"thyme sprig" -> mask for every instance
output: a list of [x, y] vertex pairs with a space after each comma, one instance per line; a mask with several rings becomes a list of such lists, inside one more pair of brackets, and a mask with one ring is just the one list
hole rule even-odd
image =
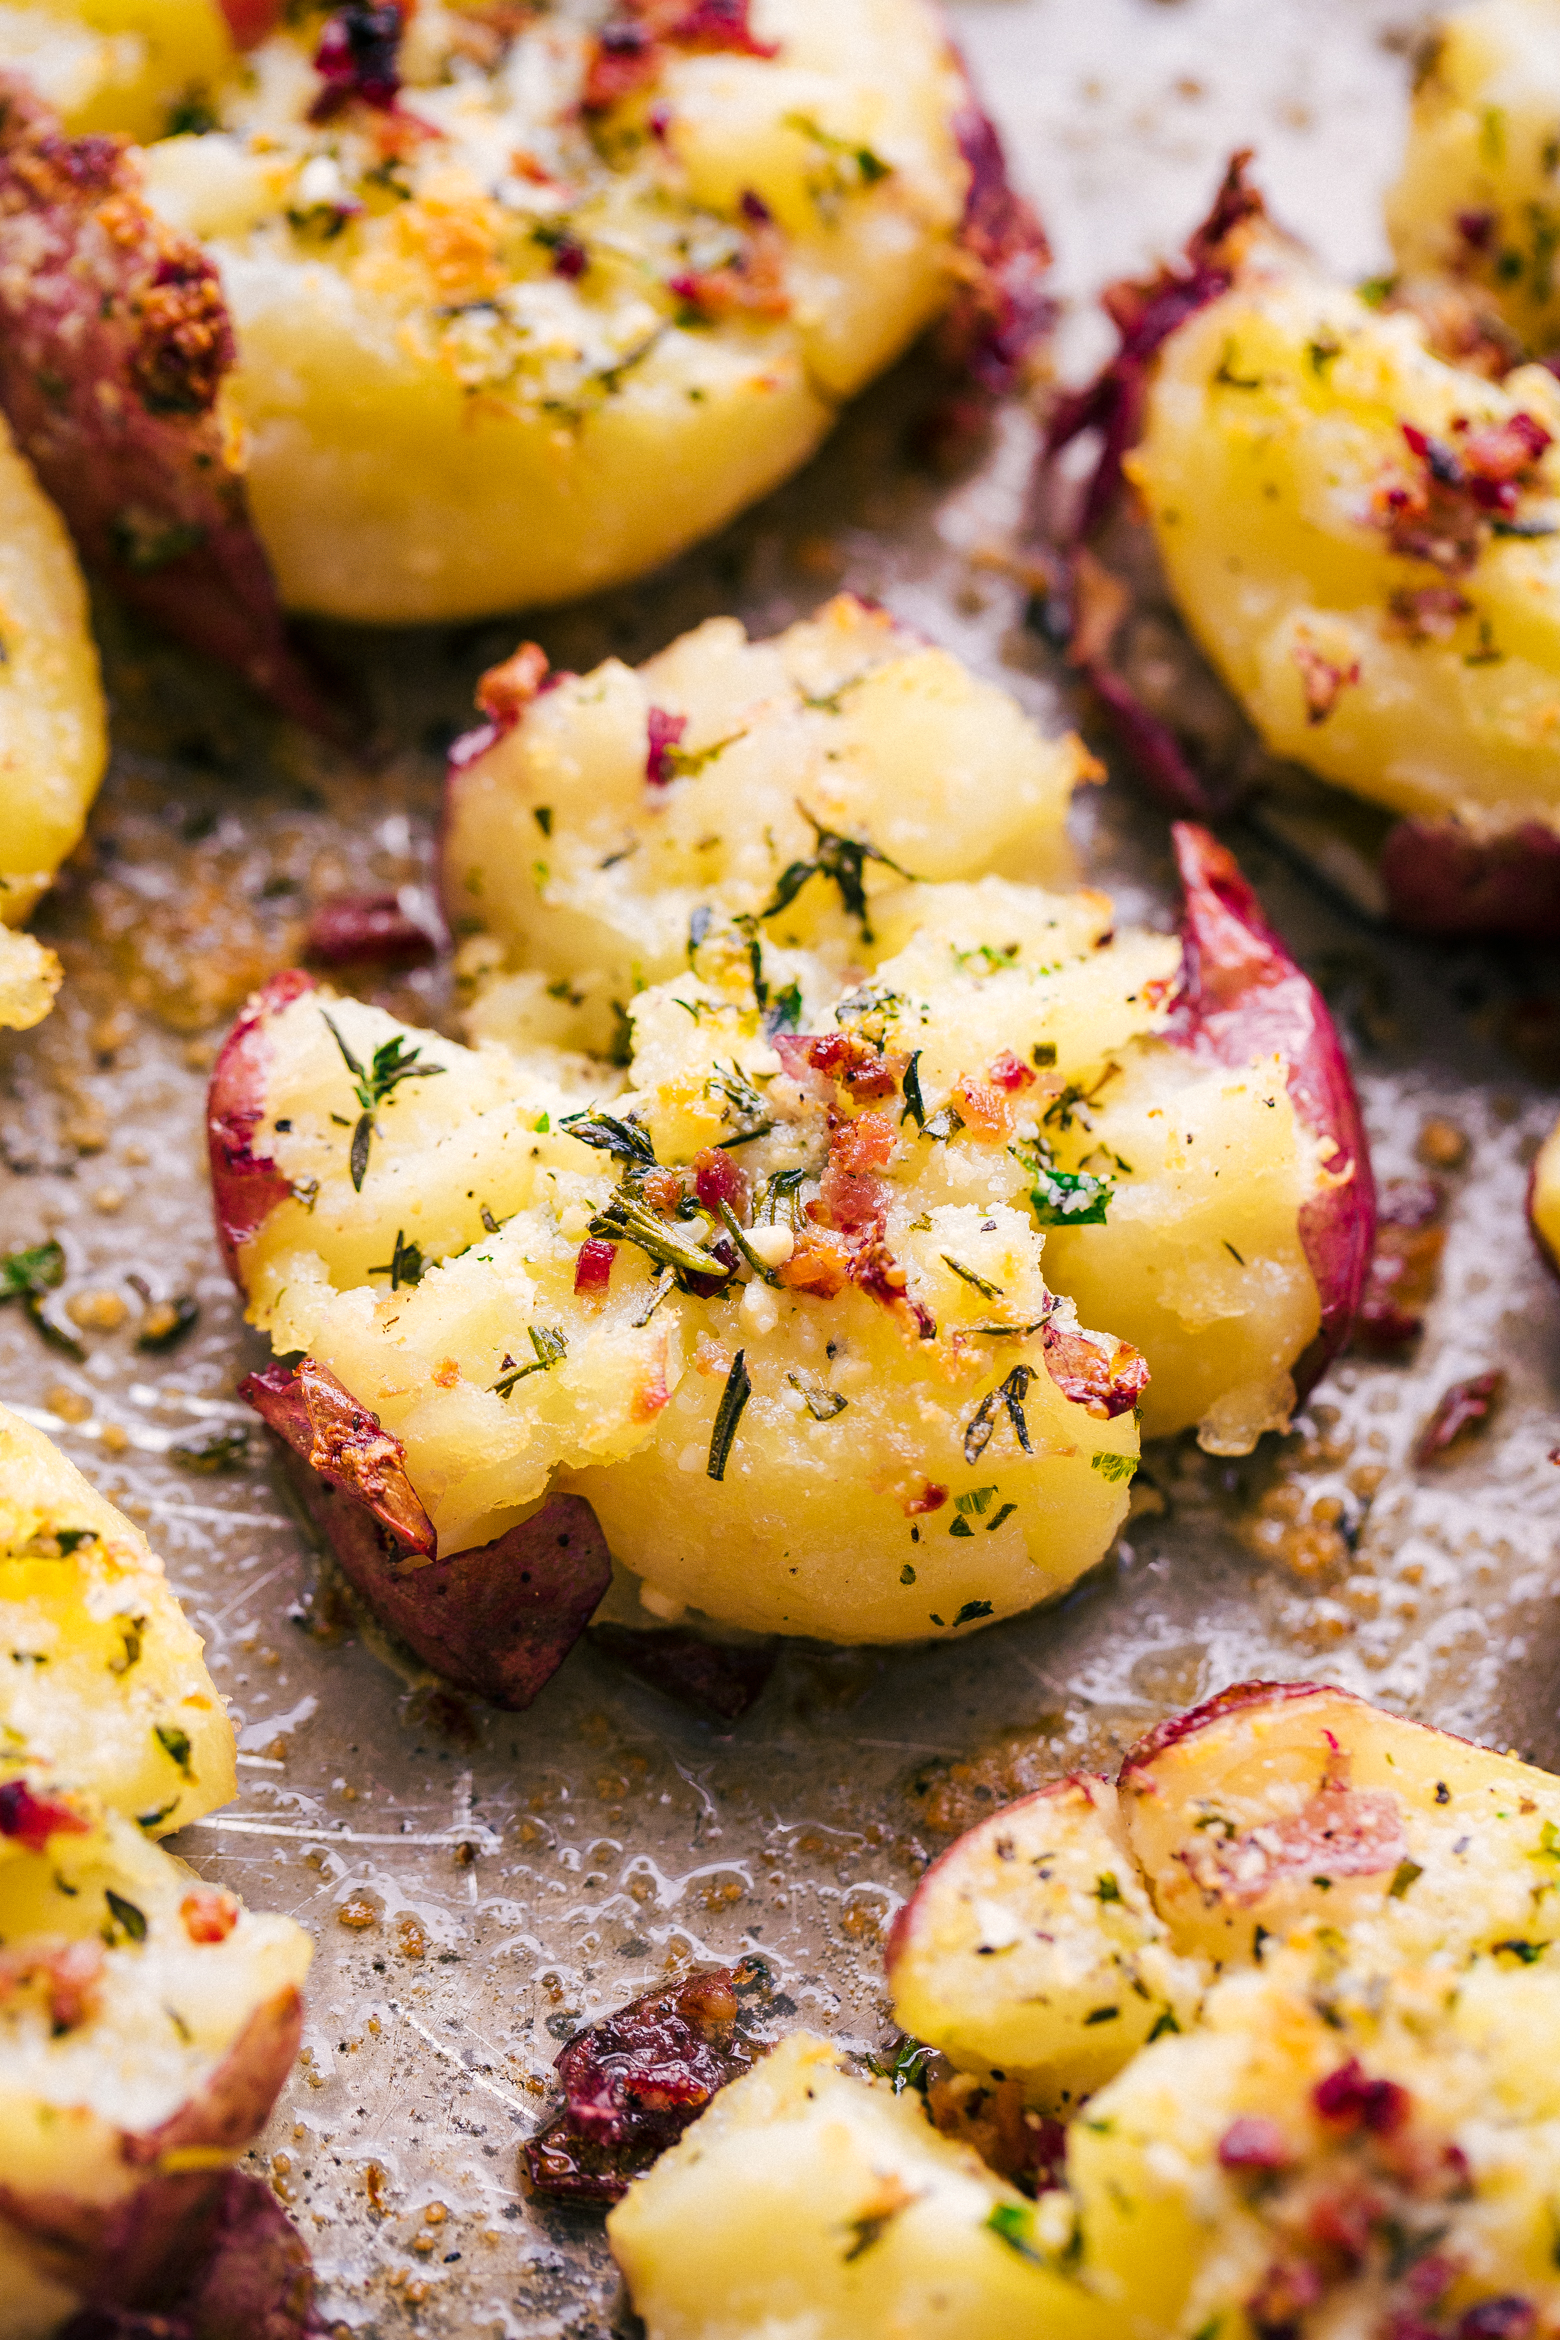
[[389, 1275], [392, 1293], [402, 1286], [415, 1287], [420, 1281], [425, 1267], [421, 1248], [416, 1242], [406, 1243], [403, 1230], [397, 1229], [391, 1260], [378, 1266], [371, 1266], [367, 1272], [371, 1275]]
[[1003, 1287], [984, 1277], [960, 1262], [951, 1255], [945, 1253], [941, 1255], [944, 1263], [959, 1277], [989, 1300], [1003, 1297]]
[[621, 1118], [604, 1111], [587, 1110], [563, 1119], [559, 1126], [581, 1143], [609, 1154], [626, 1165], [649, 1169], [658, 1166], [651, 1135], [633, 1115]]
[[505, 1372], [491, 1387], [493, 1392], [506, 1399], [517, 1384], [531, 1374], [547, 1370], [561, 1361], [567, 1352], [567, 1340], [561, 1329], [532, 1324], [527, 1330], [534, 1353], [533, 1360]]
[[375, 1132], [375, 1112], [389, 1099], [400, 1083], [409, 1078], [433, 1077], [447, 1070], [443, 1065], [419, 1063], [421, 1044], [406, 1051], [404, 1035], [397, 1033], [374, 1052], [367, 1070], [350, 1050], [333, 1019], [322, 1008], [321, 1013], [354, 1080], [354, 1090], [361, 1109], [351, 1140], [349, 1163], [354, 1190], [360, 1192], [368, 1164], [371, 1140]]
[[821, 877], [837, 886], [845, 913], [859, 922], [864, 942], [873, 941], [864, 884], [865, 865], [870, 861], [885, 866], [909, 881], [913, 875], [866, 839], [849, 837], [826, 828], [800, 803], [797, 808], [815, 832], [815, 852], [811, 859], [792, 861], [781, 874], [769, 903], [757, 914], [761, 921], [771, 919], [786, 910], [813, 877]]
[[975, 1412], [965, 1431], [964, 1452], [966, 1463], [972, 1467], [979, 1461], [995, 1429], [999, 1409], [1005, 1408], [1020, 1446], [1025, 1454], [1033, 1453], [1023, 1409], [1033, 1375], [1032, 1367], [1022, 1364], [1014, 1367], [1005, 1380], [989, 1393]]

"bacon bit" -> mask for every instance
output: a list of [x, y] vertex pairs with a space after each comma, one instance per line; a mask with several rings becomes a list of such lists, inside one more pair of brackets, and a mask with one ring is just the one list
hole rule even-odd
[[342, 894], [317, 905], [309, 920], [304, 955], [321, 964], [334, 967], [368, 962], [404, 967], [425, 963], [438, 956], [446, 938], [417, 907], [408, 908], [400, 893]]
[[804, 1229], [797, 1237], [794, 1252], [775, 1271], [784, 1288], [809, 1292], [822, 1299], [834, 1298], [850, 1280], [850, 1264], [842, 1247], [828, 1242]]
[[398, 51], [404, 30], [405, 12], [397, 0], [349, 0], [327, 19], [312, 63], [325, 84], [310, 109], [310, 121], [324, 123], [354, 101], [387, 111], [396, 107], [401, 86]]
[[552, 245], [551, 273], [569, 282], [576, 282], [583, 276], [589, 266], [589, 254], [585, 245], [567, 231], [562, 231]]
[[617, 1249], [615, 1243], [591, 1237], [583, 1243], [577, 1256], [574, 1283], [575, 1295], [593, 1298], [603, 1297], [608, 1289]]
[[1301, 1810], [1228, 1841], [1200, 1837], [1179, 1855], [1184, 1867], [1203, 1888], [1245, 1907], [1260, 1901], [1281, 1884], [1322, 1873], [1333, 1879], [1394, 1873], [1407, 1854], [1399, 1801], [1387, 1790], [1351, 1790], [1339, 1778], [1325, 1782]]
[[641, 1182], [641, 1190], [645, 1199], [656, 1212], [668, 1220], [674, 1215], [685, 1193], [684, 1179], [679, 1172], [669, 1169], [656, 1169], [645, 1174]]
[[661, 787], [668, 785], [675, 775], [673, 756], [687, 729], [689, 717], [651, 706], [647, 716], [647, 735], [648, 747], [645, 768], [646, 779], [652, 786]]
[[1474, 607], [1456, 587], [1444, 585], [1416, 588], [1400, 588], [1393, 593], [1388, 606], [1391, 629], [1415, 644], [1430, 640], [1445, 642], [1451, 638], [1459, 621]]
[[91, 1823], [58, 1798], [37, 1796], [25, 1780], [17, 1779], [0, 1786], [0, 1835], [20, 1844], [27, 1852], [42, 1853], [55, 1833], [80, 1835], [90, 1833]]
[[67, 520], [83, 554], [129, 602], [197, 650], [236, 670], [283, 711], [324, 734], [340, 736], [343, 728], [289, 644], [269, 566], [249, 519], [243, 484], [217, 411], [218, 390], [235, 357], [233, 337], [215, 265], [194, 240], [166, 226], [143, 200], [139, 160], [123, 139], [64, 137], [57, 115], [20, 80], [0, 75], [0, 399], [26, 455]]
[[1314, 2086], [1311, 2099], [1319, 2116], [1345, 2130], [1363, 2130], [1381, 2137], [1393, 2136], [1407, 2123], [1413, 2107], [1410, 2092], [1394, 2081], [1369, 2079], [1357, 2057], [1352, 2059]]
[[1393, 550], [1407, 557], [1428, 560], [1450, 575], [1473, 568], [1487, 540], [1491, 517], [1507, 517], [1516, 511], [1521, 487], [1532, 485], [1531, 470], [1552, 443], [1551, 435], [1531, 415], [1521, 412], [1502, 422], [1471, 425], [1462, 417], [1453, 423], [1451, 440], [1438, 438], [1405, 421], [1400, 425], [1403, 439], [1419, 468], [1405, 481], [1388, 481], [1376, 490], [1372, 504], [1374, 518], [1386, 529]]
[[0, 2005], [10, 1998], [16, 1990], [40, 1978], [44, 1980], [54, 2033], [58, 2036], [78, 2028], [96, 2012], [104, 1962], [104, 1946], [93, 1938], [68, 1941], [51, 1934], [0, 1952]]
[[886, 1053], [856, 1032], [837, 1032], [823, 1035], [775, 1034], [773, 1044], [789, 1077], [805, 1083], [809, 1072], [843, 1085], [854, 1100], [863, 1101], [893, 1093], [898, 1087], [909, 1059], [901, 1052]]
[[282, 22], [286, 13], [286, 0], [221, 0], [222, 11], [236, 46], [243, 50], [254, 46]]
[[185, 1896], [180, 1906], [180, 1913], [187, 1936], [195, 1944], [218, 1944], [226, 1940], [236, 1927], [240, 1914], [239, 1904], [233, 1896], [225, 1892], [209, 1888], [202, 1888]]
[[483, 672], [475, 691], [477, 706], [502, 735], [519, 722], [530, 703], [541, 693], [549, 670], [547, 654], [534, 642], [525, 642], [509, 658]]
[[669, 280], [668, 290], [702, 317], [715, 321], [739, 312], [771, 318], [787, 316], [791, 305], [785, 279], [786, 241], [760, 198], [749, 191], [740, 200], [747, 228], [738, 251], [726, 262], [712, 270], [680, 273]]
[[1325, 2195], [1311, 2207], [1305, 2229], [1308, 2239], [1342, 2263], [1343, 2272], [1352, 2272], [1363, 2264], [1369, 2251], [1373, 2228], [1383, 2212], [1380, 2200], [1372, 2191], [1356, 2186]]
[[1304, 2261], [1275, 2262], [1265, 2273], [1255, 2293], [1244, 2304], [1256, 2340], [1299, 2340], [1303, 2316], [1323, 2298], [1323, 2280], [1318, 2270]]
[[722, 2086], [752, 2066], [761, 2048], [743, 2023], [741, 2001], [768, 1986], [768, 1972], [759, 1960], [743, 1960], [736, 1968], [705, 1970], [642, 1997], [577, 2034], [555, 2060], [566, 2097], [563, 2110], [522, 2148], [531, 2183], [538, 2192], [557, 2198], [611, 2203], [680, 2136]]
[[767, 58], [778, 54], [778, 45], [757, 41], [749, 22], [749, 0], [624, 0], [623, 11], [605, 25], [592, 46], [581, 104], [586, 113], [604, 112], [658, 77], [663, 67], [663, 47], [710, 51], [727, 51]]
[[1263, 2116], [1247, 2115], [1236, 2118], [1225, 2131], [1218, 2146], [1218, 2158], [1221, 2166], [1229, 2170], [1271, 2172], [1288, 2167], [1295, 2157], [1282, 2130], [1276, 2122]]
[[1385, 1354], [1406, 1346], [1423, 1332], [1423, 1311], [1434, 1295], [1447, 1231], [1438, 1223], [1444, 1205], [1441, 1190], [1431, 1178], [1389, 1181], [1379, 1194], [1376, 1241], [1353, 1338], [1357, 1347]]
[[831, 1135], [829, 1156], [817, 1201], [806, 1206], [809, 1218], [826, 1227], [881, 1231], [886, 1207], [885, 1185], [875, 1173], [888, 1162], [898, 1136], [894, 1122], [885, 1114], [868, 1112], [853, 1120], [839, 1122]]
[[438, 1551], [433, 1525], [407, 1474], [404, 1444], [382, 1428], [378, 1416], [361, 1406], [335, 1375], [309, 1356], [294, 1371], [278, 1364], [245, 1378], [238, 1391], [282, 1441], [301, 1455], [311, 1468], [330, 1485], [362, 1502], [402, 1546], [433, 1559]]
[[1319, 725], [1332, 714], [1343, 689], [1359, 684], [1361, 672], [1358, 658], [1344, 664], [1327, 656], [1305, 625], [1297, 625], [1291, 655], [1300, 673], [1307, 711], [1308, 725]]
[[1004, 1091], [1013, 1092], [1034, 1085], [1037, 1076], [1030, 1067], [1019, 1060], [1009, 1051], [1002, 1051], [992, 1062], [988, 1069], [992, 1081]]
[[949, 1488], [928, 1480], [923, 1482], [919, 1490], [900, 1496], [901, 1509], [907, 1517], [925, 1516], [942, 1508], [949, 1500]]
[[1506, 1374], [1497, 1368], [1452, 1385], [1442, 1396], [1415, 1446], [1415, 1461], [1421, 1468], [1447, 1459], [1458, 1445], [1472, 1435], [1486, 1430], [1505, 1393]]
[[952, 1101], [965, 1123], [979, 1138], [1000, 1138], [1006, 1136], [1011, 1129], [1011, 1112], [1005, 1089], [973, 1076], [964, 1076], [952, 1095]]
[[695, 1189], [700, 1204], [717, 1217], [722, 1202], [730, 1209], [740, 1224], [746, 1224], [751, 1209], [751, 1183], [746, 1172], [729, 1153], [718, 1148], [704, 1148], [696, 1155], [693, 1165]]
[[1108, 1356], [1081, 1334], [1066, 1331], [1048, 1322], [1041, 1330], [1045, 1362], [1051, 1380], [1071, 1402], [1083, 1404], [1100, 1419], [1110, 1419], [1135, 1407], [1149, 1381], [1148, 1365], [1140, 1353], [1121, 1341]]

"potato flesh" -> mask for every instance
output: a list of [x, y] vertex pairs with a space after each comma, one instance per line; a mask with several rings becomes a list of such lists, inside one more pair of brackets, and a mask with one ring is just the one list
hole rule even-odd
[[0, 1407], [0, 1653], [8, 1653], [3, 1712], [7, 1748], [0, 1769], [39, 1764], [100, 1797], [108, 1807], [162, 1835], [227, 1802], [236, 1791], [233, 1731], [202, 1658], [202, 1643], [184, 1616], [144, 1535], [102, 1497], [43, 1435]]
[[[661, 136], [648, 134], [646, 96], [614, 110], [596, 147], [578, 112], [588, 44], [582, 27], [546, 15], [523, 28], [497, 66], [474, 72], [458, 12], [425, 4], [402, 44], [407, 106], [442, 135], [414, 146], [389, 183], [375, 120], [308, 121], [319, 18], [262, 43], [224, 99], [222, 130], [152, 150], [148, 186], [163, 213], [208, 241], [220, 264], [241, 347], [230, 400], [249, 437], [248, 491], [287, 605], [367, 622], [429, 621], [573, 597], [657, 564], [775, 484], [812, 452], [838, 405], [904, 348], [945, 302], [967, 175], [950, 127], [963, 83], [923, 0], [763, 0], [754, 29], [782, 46], [774, 61], [732, 54], [676, 57], [648, 94], [667, 109]], [[768, 204], [783, 242], [789, 313], [742, 308], [693, 326], [673, 280], [717, 271], [738, 247], [745, 193]], [[583, 276], [553, 268], [560, 231], [593, 254]], [[864, 150], [888, 167], [869, 180], [853, 157]]]
[[[1493, 538], [1465, 574], [1396, 554], [1371, 515], [1373, 494], [1404, 471], [1404, 422], [1445, 440], [1456, 417], [1501, 421], [1522, 411], [1560, 438], [1560, 391], [1542, 368], [1523, 368], [1498, 387], [1431, 356], [1410, 317], [1375, 313], [1351, 293], [1278, 261], [1261, 264], [1173, 335], [1157, 361], [1143, 442], [1128, 460], [1179, 607], [1271, 750], [1406, 815], [1457, 816], [1478, 831], [1560, 816], [1560, 539]], [[1423, 637], [1393, 598], [1427, 591], [1467, 603], [1448, 623], [1447, 638]], [[1555, 450], [1540, 457], [1532, 507], [1542, 520], [1560, 481]], [[1317, 714], [1316, 661], [1345, 677], [1327, 711]]]
[[1109, 2320], [1084, 2288], [1038, 2260], [1037, 2208], [926, 2124], [917, 2099], [851, 2076], [833, 2044], [798, 2032], [721, 2093], [685, 2139], [662, 2158], [609, 2217], [608, 2236], [651, 2340], [935, 2340], [1018, 2340], [1104, 2340]]
[[1411, 279], [1450, 277], [1475, 289], [1479, 304], [1505, 321], [1525, 350], [1540, 356], [1560, 337], [1560, 288], [1554, 265], [1560, 221], [1554, 186], [1553, 141], [1560, 110], [1560, 11], [1551, 0], [1484, 0], [1484, 4], [1451, 15], [1438, 26], [1427, 68], [1417, 80], [1403, 170], [1387, 199], [1387, 223], [1399, 268]]
[[1546, 1140], [1534, 1164], [1530, 1201], [1530, 1215], [1535, 1229], [1551, 1260], [1560, 1268], [1560, 1124]]
[[21, 73], [60, 114], [69, 135], [119, 131], [142, 143], [163, 136], [180, 105], [206, 98], [233, 60], [232, 44], [218, 0], [28, 0], [26, 5], [0, 7], [0, 67]]
[[[844, 594], [775, 639], [750, 643], [736, 619], [714, 618], [635, 671], [615, 661], [548, 691], [498, 743], [452, 778], [444, 857], [446, 907], [457, 934], [478, 934], [467, 963], [543, 970], [579, 1002], [563, 1026], [536, 983], [485, 989], [469, 1019], [473, 1036], [528, 1039], [539, 1007], [546, 1037], [601, 1050], [613, 1041], [613, 1001], [625, 1006], [642, 983], [668, 980], [684, 966], [693, 915], [761, 914], [787, 868], [818, 851], [807, 812], [829, 829], [869, 841], [901, 869], [934, 881], [973, 877], [990, 868], [1041, 883], [1067, 875], [1063, 832], [1073, 783], [1094, 769], [1075, 738], [1045, 741], [1008, 695], [899, 629], [888, 615]], [[807, 947], [841, 972], [864, 957], [863, 937], [830, 885], [814, 881], [764, 931], [767, 947]], [[647, 731], [652, 707], [686, 722], [666, 786], [647, 782]], [[899, 882], [892, 869], [869, 862], [863, 876], [874, 902]]]
[[[66, 530], [0, 418], [0, 730], [0, 927], [25, 919], [81, 833], [107, 759], [106, 716], [83, 582]], [[37, 985], [49, 976], [34, 960], [23, 966], [13, 949], [6, 954], [13, 1014], [4, 1013], [5, 991], [0, 991], [0, 1021], [36, 1022]]]
[[64, 976], [58, 957], [29, 935], [0, 926], [0, 1028], [29, 1030], [49, 1012]]
[[887, 1966], [896, 2019], [904, 2029], [984, 2080], [1022, 2074], [1027, 2100], [1047, 2113], [1070, 2112], [1160, 2032], [1190, 2023], [1206, 1983], [1202, 1967], [1178, 1956], [1138, 1874], [1110, 1782], [1077, 1777], [1007, 1807], [969, 1832], [927, 1873], [889, 1946]]

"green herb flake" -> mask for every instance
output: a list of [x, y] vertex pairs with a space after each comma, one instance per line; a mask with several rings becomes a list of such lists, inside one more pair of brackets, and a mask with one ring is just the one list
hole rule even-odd
[[1137, 1458], [1115, 1452], [1101, 1451], [1093, 1454], [1090, 1467], [1111, 1483], [1131, 1478], [1137, 1469]]
[[424, 1271], [424, 1258], [420, 1247], [416, 1242], [406, 1243], [403, 1230], [397, 1229], [391, 1260], [378, 1266], [370, 1266], [367, 1272], [371, 1275], [389, 1275], [392, 1293], [404, 1285], [414, 1288], [420, 1281]]
[[978, 1463], [994, 1431], [998, 1410], [1005, 1408], [1023, 1453], [1033, 1453], [1022, 1405], [1034, 1376], [1031, 1367], [1022, 1364], [1014, 1367], [1007, 1377], [981, 1403], [966, 1428], [963, 1446], [965, 1461], [972, 1469]]
[[863, 941], [873, 941], [864, 884], [864, 867], [870, 860], [909, 880], [913, 875], [865, 839], [851, 838], [822, 826], [803, 806], [797, 806], [815, 833], [815, 852], [810, 859], [794, 861], [781, 873], [769, 902], [757, 915], [763, 922], [776, 917], [792, 904], [808, 882], [817, 876], [837, 887], [845, 913], [859, 922]]
[[628, 1166], [648, 1169], [658, 1166], [650, 1133], [632, 1116], [620, 1118], [604, 1111], [587, 1110], [564, 1118], [559, 1129], [587, 1146], [607, 1153]]
[[1401, 1899], [1423, 1873], [1422, 1865], [1405, 1858], [1395, 1869], [1389, 1888], [1389, 1898]]
[[1083, 2018], [1084, 2027], [1090, 2027], [1119, 2019], [1120, 2009], [1115, 2004], [1094, 2009]]
[[1098, 1876], [1095, 1891], [1095, 1898], [1103, 1904], [1110, 1903], [1120, 1903], [1122, 1899], [1118, 1881], [1114, 1874], [1107, 1872]]
[[[105, 1897], [114, 1925], [133, 1943], [142, 1943], [147, 1935], [147, 1921], [141, 1909], [111, 1888], [105, 1888]], [[109, 1939], [114, 1938], [110, 1929]]]
[[154, 1726], [154, 1735], [167, 1756], [186, 1779], [193, 1778], [190, 1759], [191, 1747], [188, 1735], [176, 1726], [159, 1724]]
[[967, 1623], [991, 1616], [995, 1612], [992, 1602], [981, 1600], [971, 1600], [964, 1603], [955, 1616], [952, 1622], [954, 1630]]
[[542, 805], [533, 808], [533, 817], [543, 836], [550, 838], [553, 832], [554, 813], [551, 806]]
[[493, 1392], [506, 1399], [517, 1384], [531, 1374], [548, 1370], [562, 1360], [567, 1351], [567, 1340], [561, 1328], [532, 1325], [527, 1330], [534, 1354], [532, 1360], [516, 1367], [506, 1358], [508, 1368], [491, 1387]]
[[710, 1445], [707, 1473], [712, 1480], [722, 1481], [742, 1414], [751, 1394], [751, 1384], [746, 1365], [745, 1350], [739, 1349], [732, 1364], [718, 1407]]
[[1044, 2265], [1044, 2258], [1034, 2239], [1034, 2212], [1028, 2204], [998, 2203], [991, 2210], [985, 2222], [987, 2230], [1029, 2264]]
[[142, 1635], [146, 1622], [144, 1616], [131, 1619], [119, 1618], [115, 1620], [122, 1639], [122, 1653], [108, 1661], [108, 1670], [120, 1678], [129, 1672], [142, 1656]]
[[184, 1469], [203, 1474], [214, 1474], [230, 1468], [244, 1467], [249, 1461], [249, 1444], [247, 1430], [240, 1424], [215, 1429], [175, 1443], [168, 1450], [170, 1459]]
[[989, 1280], [948, 1254], [941, 1254], [943, 1263], [957, 1276], [975, 1289], [985, 1298], [995, 1300], [1003, 1297], [1003, 1287]]

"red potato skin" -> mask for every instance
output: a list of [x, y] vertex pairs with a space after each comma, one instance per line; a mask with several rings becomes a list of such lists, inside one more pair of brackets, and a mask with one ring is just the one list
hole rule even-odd
[[90, 2306], [114, 2309], [155, 2304], [179, 2287], [199, 2258], [203, 2237], [220, 2214], [231, 2173], [225, 2168], [158, 2171], [160, 2157], [177, 2150], [206, 2146], [237, 2153], [260, 2131], [295, 2060], [302, 2032], [303, 2006], [298, 1991], [290, 1986], [257, 2011], [198, 2092], [154, 2131], [121, 2133], [120, 2157], [128, 2166], [150, 2172], [140, 2187], [106, 2205], [0, 2187], [0, 2219], [43, 2271], [70, 2287]]
[[219, 1053], [208, 1094], [208, 1152], [218, 1236], [227, 1270], [241, 1291], [245, 1288], [238, 1254], [277, 1205], [290, 1196], [291, 1187], [269, 1158], [257, 1158], [252, 1151], [252, 1136], [261, 1119], [270, 1050], [267, 1021], [306, 991], [316, 988], [313, 976], [295, 969], [272, 977], [246, 1004]]
[[284, 20], [286, 13], [286, 0], [221, 0], [222, 10], [235, 44], [242, 50], [256, 45]]
[[360, 1406], [336, 1376], [307, 1356], [296, 1370], [276, 1364], [243, 1380], [239, 1391], [286, 1448], [295, 1453], [324, 1484], [365, 1510], [390, 1539], [388, 1548], [398, 1555], [416, 1554], [430, 1561], [438, 1556], [434, 1528], [408, 1477], [402, 1443], [384, 1431], [378, 1417]]
[[1451, 938], [1489, 934], [1552, 942], [1560, 937], [1560, 835], [1543, 823], [1532, 822], [1490, 839], [1478, 839], [1454, 821], [1401, 820], [1392, 827], [1382, 847], [1379, 868], [1393, 918], [1410, 933]]
[[19, 78], [0, 74], [0, 403], [44, 487], [58, 504], [85, 559], [127, 602], [195, 650], [239, 672], [262, 697], [309, 728], [343, 738], [346, 731], [289, 642], [268, 561], [249, 519], [242, 477], [231, 463], [217, 406], [222, 382], [234, 361], [234, 340], [216, 268], [197, 243], [160, 223], [142, 198], [139, 162], [123, 138], [65, 136], [57, 115]]
[[[934, 1879], [960, 1855], [971, 1837], [987, 1826], [992, 1814], [964, 1832], [930, 1864], [923, 1873], [909, 1899], [900, 1907], [892, 1922], [884, 1948], [885, 1973], [891, 1984], [896, 1964], [907, 1949], [918, 1922], [918, 1905], [928, 1893]], [[1103, 1775], [1072, 1772], [1027, 1796], [1000, 1807], [1003, 1818], [1036, 1808], [1075, 1788], [1099, 1784]]]
[[83, 2307], [59, 2332], [56, 2340], [241, 2340], [325, 2340], [328, 2329], [315, 2310], [313, 2270], [306, 2245], [263, 2180], [234, 2170], [226, 2172], [221, 2192], [198, 2237], [191, 2237], [169, 2285], [162, 2286], [150, 2312], [134, 2305], [97, 2303]]
[[1243, 1069], [1257, 1056], [1280, 1051], [1289, 1062], [1288, 1092], [1303, 1129], [1330, 1144], [1333, 1184], [1302, 1206], [1299, 1233], [1322, 1303], [1319, 1331], [1293, 1371], [1302, 1398], [1348, 1340], [1361, 1302], [1375, 1244], [1376, 1212], [1374, 1180], [1360, 1108], [1336, 1028], [1320, 994], [1270, 927], [1233, 856], [1204, 829], [1183, 821], [1171, 830], [1183, 891], [1183, 987], [1167, 1037], [1201, 1059]]

